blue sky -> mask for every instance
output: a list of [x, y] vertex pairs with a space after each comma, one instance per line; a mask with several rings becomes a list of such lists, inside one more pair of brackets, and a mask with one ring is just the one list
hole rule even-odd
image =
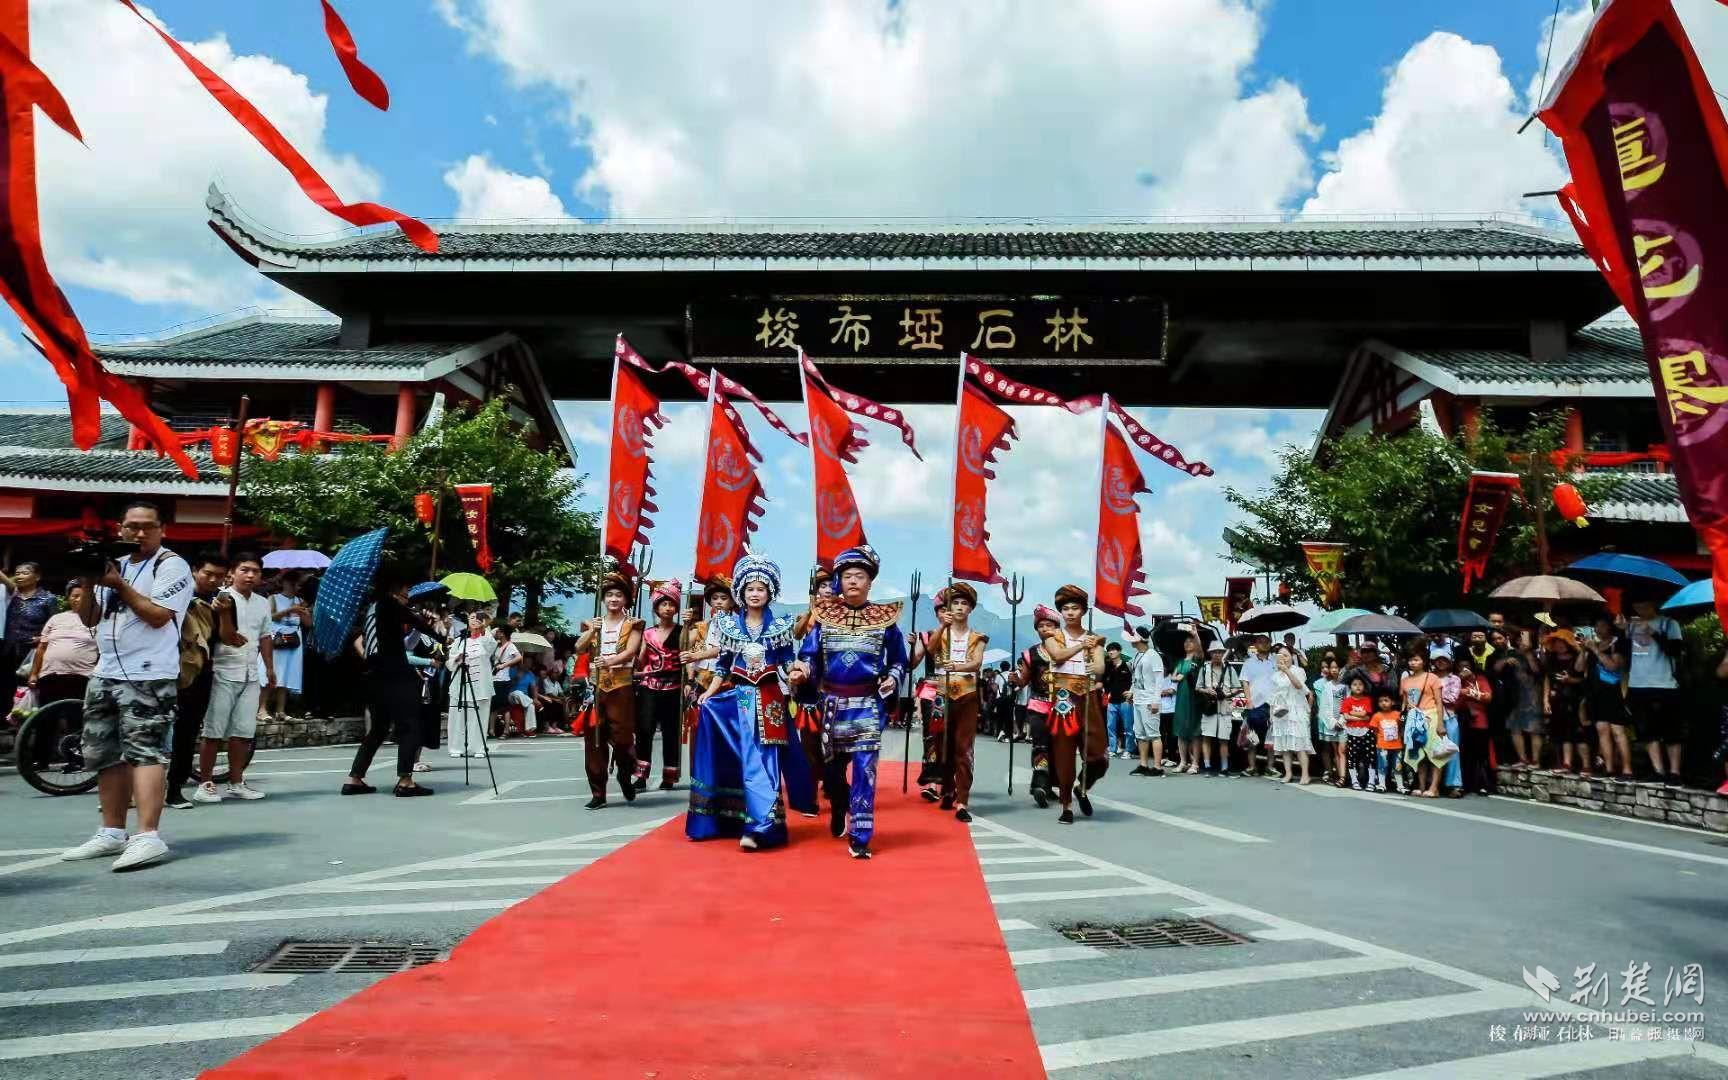
[[[1529, 211], [1519, 194], [1559, 180], [1560, 164], [1539, 130], [1513, 134], [1530, 105], [1554, 6], [1550, 0], [1172, 0], [1156, 3], [882, 0], [590, 3], [585, 0], [346, 0], [338, 3], [367, 59], [390, 83], [394, 107], [382, 115], [352, 96], [324, 39], [316, 0], [157, 0], [148, 10], [277, 121], [347, 198], [374, 198], [423, 217], [655, 219], [1139, 215], [1239, 212]], [[205, 185], [219, 179], [251, 214], [281, 231], [312, 235], [337, 231], [208, 100], [135, 19], [109, 0], [32, 0], [34, 51], [85, 126], [88, 150], [45, 128], [40, 136], [44, 229], [54, 269], [92, 332], [144, 333], [240, 306], [294, 303], [238, 265], [203, 226]], [[1145, 411], [1149, 426], [1220, 472], [1204, 483], [1149, 463], [1155, 493], [1144, 501], [1155, 582], [1168, 606], [1217, 589], [1223, 483], [1263, 484], [1278, 446], [1310, 439], [1317, 414]], [[915, 559], [933, 569], [945, 534], [918, 479], [946, 478], [944, 410], [916, 412], [933, 463], [919, 470], [890, 434], [877, 434], [857, 477], [867, 522], [901, 579]], [[1090, 565], [1062, 508], [998, 504], [992, 528], [1041, 595]], [[795, 566], [808, 561], [807, 464], [764, 428], [768, 489], [786, 523], [767, 549]], [[676, 494], [694, 484], [695, 435], [665, 435], [659, 538], [668, 550], [688, 551], [691, 521]], [[47, 368], [18, 345], [8, 321], [0, 348], [11, 403], [64, 401]], [[1676, 0], [1716, 78], [1728, 56], [1728, 11], [1712, 0]], [[1012, 488], [1034, 493], [1068, 478], [1034, 468], [1030, 437], [1004, 466]], [[1555, 37], [1558, 68], [1586, 25], [1584, 0], [1563, 0]], [[1062, 417], [1022, 418], [1038, 439], [1062, 439]], [[593, 409], [570, 410], [577, 430], [598, 434]]]

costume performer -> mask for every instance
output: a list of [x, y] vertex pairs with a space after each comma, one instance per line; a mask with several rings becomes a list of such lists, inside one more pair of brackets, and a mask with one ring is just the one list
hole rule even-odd
[[[1027, 648], [1018, 660], [1013, 680], [1016, 687], [1026, 687], [1032, 773], [1030, 793], [1039, 808], [1046, 808], [1052, 795], [1050, 758], [1051, 748], [1049, 720], [1051, 707], [1048, 674], [1050, 659], [1042, 643]], [[1041, 604], [1035, 607], [1033, 615], [1035, 633], [1042, 639], [1057, 632], [1062, 619], [1054, 609]]]
[[938, 737], [941, 809], [954, 811], [959, 822], [971, 822], [968, 804], [973, 779], [974, 747], [982, 701], [979, 685], [987, 637], [969, 628], [969, 617], [976, 604], [976, 589], [964, 582], [956, 582], [943, 591], [945, 617], [942, 628], [932, 636], [930, 650], [935, 663], [935, 687], [942, 719]]
[[936, 687], [935, 676], [937, 658], [929, 646], [937, 632], [948, 625], [947, 588], [934, 594], [932, 602], [938, 626], [937, 630], [921, 632], [911, 643], [909, 654], [909, 668], [915, 669], [922, 664], [924, 671], [915, 693], [916, 712], [920, 719], [922, 755], [918, 781], [921, 797], [934, 804], [941, 799], [942, 754], [942, 734], [945, 704]]
[[[822, 749], [820, 696], [812, 684], [806, 683], [795, 689], [792, 707], [795, 727], [804, 752], [809, 773], [813, 777], [821, 777], [824, 768]], [[808, 608], [797, 617], [794, 630], [795, 639], [801, 643], [814, 624], [813, 609], [817, 598], [828, 593], [831, 589], [832, 571], [818, 564], [812, 568], [809, 580]]]
[[835, 837], [848, 836], [850, 855], [868, 860], [873, 832], [877, 763], [888, 703], [906, 676], [907, 656], [904, 637], [898, 626], [900, 603], [872, 604], [867, 595], [881, 565], [878, 555], [866, 544], [842, 552], [833, 564], [836, 595], [820, 596], [813, 607], [815, 624], [801, 643], [793, 680], [813, 683], [820, 693], [824, 760], [824, 783], [830, 803], [831, 831]]
[[693, 737], [691, 798], [685, 833], [693, 840], [737, 836], [744, 850], [780, 845], [787, 839], [780, 780], [785, 775], [790, 802], [803, 813], [815, 814], [815, 785], [801, 747], [794, 738], [784, 677], [796, 656], [795, 617], [774, 615], [770, 606], [779, 595], [779, 567], [771, 561], [747, 554], [737, 563], [733, 574], [734, 594], [741, 612], [717, 614], [710, 622], [710, 635], [720, 648], [716, 678], [704, 692]]
[[585, 808], [594, 810], [606, 807], [607, 760], [609, 748], [626, 802], [635, 800], [634, 770], [635, 703], [633, 676], [635, 657], [641, 646], [643, 621], [629, 616], [625, 609], [635, 587], [621, 574], [609, 573], [603, 578], [601, 588], [603, 615], [586, 621], [575, 646], [576, 652], [590, 652], [596, 689], [593, 720], [584, 732], [586, 773], [593, 796]]
[[[1055, 602], [1064, 624], [1046, 638], [1043, 647], [1052, 662], [1047, 672], [1051, 710], [1049, 718], [1052, 756], [1062, 808], [1059, 823], [1072, 824], [1071, 799], [1078, 799], [1082, 813], [1090, 818], [1093, 809], [1086, 792], [1106, 773], [1109, 762], [1100, 681], [1104, 666], [1103, 638], [1086, 631], [1081, 623], [1089, 606], [1089, 595], [1077, 585], [1064, 585], [1055, 593]], [[1075, 775], [1077, 751], [1085, 756], [1085, 769], [1077, 784]]]
[[644, 631], [636, 669], [638, 692], [635, 737], [635, 779], [638, 790], [645, 789], [650, 771], [655, 735], [660, 734], [662, 754], [662, 777], [658, 790], [672, 790], [681, 775], [680, 627], [676, 621], [682, 594], [681, 582], [674, 578], [659, 584], [651, 593], [651, 607], [657, 623]]

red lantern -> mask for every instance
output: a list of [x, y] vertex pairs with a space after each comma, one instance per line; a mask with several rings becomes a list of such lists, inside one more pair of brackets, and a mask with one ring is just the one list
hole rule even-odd
[[434, 518], [434, 497], [428, 493], [419, 493], [414, 498], [414, 504], [416, 516], [423, 525], [430, 525]]
[[232, 468], [236, 461], [239, 439], [232, 428], [213, 428], [210, 434], [213, 461], [219, 466], [225, 468]]
[[1588, 525], [1586, 518], [1588, 509], [1581, 495], [1572, 483], [1559, 483], [1553, 490], [1553, 503], [1556, 510], [1562, 517], [1581, 528]]

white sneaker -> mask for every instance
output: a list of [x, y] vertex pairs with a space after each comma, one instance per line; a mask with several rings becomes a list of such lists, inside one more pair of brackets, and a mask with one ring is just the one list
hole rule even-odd
[[211, 782], [204, 782], [194, 789], [190, 796], [190, 800], [194, 803], [219, 803], [223, 800], [223, 796]]
[[117, 855], [127, 847], [127, 841], [123, 838], [115, 838], [98, 830], [92, 837], [81, 844], [64, 852], [60, 856], [61, 861], [79, 861]]
[[228, 784], [224, 797], [248, 801], [253, 801], [265, 798], [267, 793], [249, 786], [242, 780], [239, 784]]
[[160, 861], [169, 854], [169, 847], [155, 834], [139, 834], [131, 837], [125, 845], [124, 850], [112, 865], [111, 870], [122, 871], [147, 865]]

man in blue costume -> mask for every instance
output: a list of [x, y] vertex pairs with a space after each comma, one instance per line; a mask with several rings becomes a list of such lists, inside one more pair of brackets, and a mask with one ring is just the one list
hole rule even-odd
[[707, 640], [719, 648], [715, 679], [703, 690], [698, 722], [693, 737], [691, 795], [685, 830], [691, 840], [739, 836], [741, 849], [751, 851], [786, 843], [787, 835], [780, 783], [784, 774], [791, 805], [810, 816], [817, 810], [814, 781], [794, 732], [783, 678], [796, 657], [795, 617], [774, 615], [770, 606], [779, 595], [780, 573], [776, 563], [747, 553], [736, 565], [732, 576], [735, 611], [715, 613]]
[[879, 556], [866, 544], [842, 552], [834, 561], [833, 594], [817, 597], [812, 604], [813, 625], [804, 638], [790, 673], [793, 683], [812, 682], [820, 694], [825, 788], [830, 802], [832, 834], [849, 838], [850, 855], [861, 860], [871, 858], [877, 764], [887, 705], [906, 676], [907, 646], [898, 625], [901, 603], [870, 603], [869, 589], [880, 568]]

